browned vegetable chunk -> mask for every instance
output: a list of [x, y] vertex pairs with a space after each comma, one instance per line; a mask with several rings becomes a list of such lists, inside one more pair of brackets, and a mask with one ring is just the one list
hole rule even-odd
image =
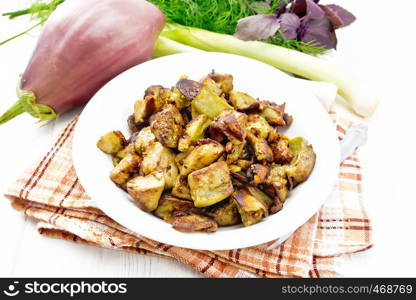
[[244, 151], [246, 146], [246, 141], [244, 141], [240, 143], [232, 143], [230, 142], [226, 144], [230, 146], [231, 150], [227, 151], [228, 152], [226, 160], [227, 164], [231, 164], [236, 162], [237, 161], [244, 155]]
[[188, 232], [204, 231], [205, 232], [215, 232], [218, 227], [217, 223], [212, 219], [208, 217], [200, 215], [194, 214], [175, 216], [172, 223], [173, 228], [179, 231]]
[[259, 184], [264, 183], [269, 173], [269, 168], [267, 165], [257, 164], [252, 164], [248, 170], [247, 173], [247, 177], [255, 184]]
[[225, 199], [231, 195], [233, 191], [233, 187], [228, 166], [224, 161], [220, 162], [214, 163], [209, 166], [199, 170], [195, 171], [188, 175], [188, 182], [191, 192], [192, 198], [196, 207], [204, 207], [212, 205]]
[[316, 155], [311, 144], [310, 146], [307, 141], [301, 137], [297, 137], [289, 141], [289, 146], [291, 151], [295, 156], [290, 164], [285, 167], [287, 176], [291, 178], [293, 186], [295, 186], [300, 183], [306, 180], [312, 171], [314, 167], [316, 159]]
[[215, 161], [222, 155], [224, 151], [224, 147], [219, 143], [215, 141], [208, 139], [200, 140], [199, 143], [194, 149], [189, 151], [184, 158], [180, 160], [179, 165], [180, 172], [182, 176], [186, 176], [192, 172], [207, 166]]
[[165, 146], [171, 148], [176, 148], [178, 144], [179, 138], [182, 134], [185, 123], [181, 114], [178, 109], [174, 105], [168, 104], [162, 110], [151, 116], [150, 121], [150, 127], [152, 132], [158, 141], [162, 143]]
[[149, 87], [145, 92], [144, 99], [136, 101], [134, 108], [134, 122], [136, 126], [142, 123], [146, 122], [149, 117], [163, 108], [171, 94], [170, 90], [159, 85], [155, 85]]
[[233, 106], [236, 110], [244, 110], [250, 107], [253, 103], [257, 102], [257, 100], [251, 96], [245, 93], [241, 92], [234, 91], [230, 91], [229, 96], [229, 100]]
[[245, 129], [247, 122], [247, 115], [237, 112], [232, 109], [226, 109], [221, 112], [211, 125], [211, 128], [215, 129], [219, 131], [225, 135], [232, 143], [239, 143], [244, 142], [246, 135]]
[[118, 164], [111, 172], [110, 175], [111, 180], [120, 186], [124, 188], [125, 183], [135, 175], [138, 173], [141, 161], [142, 161], [141, 157], [135, 154], [127, 154]]
[[267, 162], [272, 162], [273, 160], [273, 153], [265, 138], [260, 138], [256, 137], [253, 133], [249, 132], [247, 134], [247, 139], [252, 147], [255, 153], [255, 155], [258, 161]]
[[181, 92], [180, 90], [175, 87], [171, 89], [173, 90], [172, 91], [170, 96], [171, 97], [167, 99], [168, 103], [169, 103], [173, 104], [180, 110], [187, 108], [191, 105], [191, 101], [186, 98]]
[[220, 87], [224, 94], [228, 94], [233, 88], [233, 76], [229, 74], [211, 73], [208, 76], [208, 78], [210, 78], [215, 82], [216, 82], [219, 87]]
[[134, 144], [128, 144], [125, 148], [116, 153], [114, 156], [120, 158], [118, 159], [123, 159], [125, 157], [129, 154], [136, 154], [136, 153], [135, 149]]
[[107, 154], [115, 154], [124, 148], [127, 144], [126, 140], [123, 134], [119, 131], [112, 131], [108, 133], [101, 137], [97, 143], [97, 147], [102, 151]]
[[165, 183], [164, 176], [162, 172], [158, 172], [143, 176], [138, 176], [132, 179], [127, 182], [127, 191], [134, 200], [136, 205], [143, 210], [148, 212], [152, 211], [156, 209], [160, 198], [164, 189]]
[[251, 195], [261, 202], [267, 207], [270, 214], [273, 214], [279, 211], [283, 208], [283, 204], [277, 197], [271, 198], [266, 194], [258, 188], [251, 186], [247, 186], [247, 189]]
[[171, 193], [175, 196], [184, 199], [192, 200], [189, 187], [186, 176], [177, 176], [176, 180]]
[[270, 167], [270, 173], [265, 183], [266, 191], [270, 194], [275, 196], [279, 198], [281, 202], [284, 202], [288, 196], [289, 190], [287, 186], [288, 184], [285, 167], [277, 164], [272, 164]]
[[161, 102], [159, 106], [158, 104], [157, 107], [161, 108], [164, 104], [165, 103], [164, 100], [168, 99], [171, 95], [171, 90], [160, 85], [152, 85], [145, 90], [144, 98], [148, 97], [152, 97], [157, 100], [155, 101], [159, 101]]
[[241, 222], [240, 217], [236, 204], [232, 201], [224, 201], [214, 206], [209, 208], [208, 216], [212, 217], [216, 222], [219, 226], [228, 226], [237, 224]]
[[235, 203], [236, 204], [244, 226], [249, 226], [259, 222], [262, 219], [268, 215], [268, 211], [266, 207], [262, 202], [251, 195], [247, 189], [241, 189], [236, 191], [232, 194], [232, 198]]
[[188, 150], [192, 143], [196, 142], [199, 139], [203, 138], [205, 132], [211, 122], [210, 118], [206, 115], [202, 114], [192, 119], [186, 126], [184, 134], [180, 137], [178, 145], [178, 151], [184, 152]]
[[156, 171], [163, 171], [165, 178], [165, 189], [169, 189], [172, 188], [175, 182], [178, 175], [178, 169], [175, 162], [175, 155], [169, 148], [165, 147], [159, 142], [150, 142], [143, 155], [143, 159], [140, 170], [143, 175], [147, 175]]
[[159, 204], [157, 208], [154, 212], [156, 216], [160, 218], [169, 223], [173, 223], [174, 213], [177, 212], [182, 212], [186, 213], [191, 212], [194, 207], [193, 202], [180, 199], [176, 198], [171, 195], [163, 195], [161, 199], [159, 200]]
[[192, 109], [192, 116], [193, 118], [200, 114], [204, 114], [208, 116], [213, 119], [219, 115], [224, 109], [228, 109], [232, 108], [224, 98], [219, 96], [209, 88], [209, 86], [204, 85], [200, 92], [193, 100], [191, 105]]
[[134, 118], [134, 114], [133, 114], [128, 117], [127, 122], [130, 132], [134, 133], [139, 131], [141, 128], [140, 124], [136, 124]]
[[184, 96], [187, 100], [193, 100], [200, 92], [203, 86], [201, 83], [193, 80], [185, 79], [187, 78], [182, 78], [177, 82], [176, 87]]
[[271, 142], [269, 142], [271, 148], [273, 152], [274, 161], [280, 164], [287, 164], [291, 162], [293, 158], [293, 154], [291, 150], [290, 152], [289, 145], [289, 140], [286, 136], [282, 135], [276, 131], [275, 132], [273, 138]]
[[140, 154], [143, 153], [150, 144], [151, 143], [156, 141], [156, 138], [149, 127], [144, 127], [138, 134], [135, 141], [134, 145], [136, 152]]
[[285, 112], [284, 114], [285, 108], [285, 103], [279, 105], [275, 103], [267, 101], [261, 101], [260, 104], [261, 116], [265, 118], [271, 125], [282, 126], [286, 126], [290, 124], [287, 120], [291, 120], [291, 117], [287, 116], [285, 118]]
[[251, 160], [240, 159], [236, 161], [237, 165], [241, 167], [241, 168], [245, 170], [249, 168], [253, 162], [252, 160]]
[[273, 129], [266, 120], [266, 119], [259, 115], [255, 114], [250, 114], [248, 117], [247, 131], [249, 131], [257, 137], [267, 139], [269, 135], [273, 130]]
[[219, 96], [221, 96], [224, 94], [220, 86], [215, 81], [208, 77], [206, 77], [201, 81], [203, 85], [205, 85], [213, 92]]

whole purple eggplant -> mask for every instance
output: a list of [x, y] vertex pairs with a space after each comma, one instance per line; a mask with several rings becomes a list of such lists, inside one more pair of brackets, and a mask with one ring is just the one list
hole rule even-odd
[[17, 92], [19, 99], [9, 110], [0, 117], [0, 125], [22, 113], [27, 112], [43, 121], [56, 117], [56, 115], [86, 102], [105, 84], [120, 73], [151, 58], [157, 38], [165, 23], [165, 18], [161, 11], [154, 5], [144, 0], [71, 0], [64, 3], [55, 11], [45, 24], [29, 63], [21, 78], [20, 86]]

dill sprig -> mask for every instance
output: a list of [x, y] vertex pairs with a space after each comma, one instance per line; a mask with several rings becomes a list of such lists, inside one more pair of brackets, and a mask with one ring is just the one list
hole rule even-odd
[[41, 0], [37, 0], [32, 3], [30, 7], [26, 9], [10, 12], [4, 13], [1, 15], [6, 16], [10, 19], [12, 19], [25, 15], [30, 15], [33, 20], [43, 21], [44, 22], [56, 8], [59, 4], [63, 3], [66, 0], [52, 0], [48, 2], [45, 2]]
[[[238, 20], [258, 13], [259, 11], [254, 5], [265, 1], [229, 0], [147, 0], [160, 8], [166, 17], [168, 22], [172, 22], [187, 26], [205, 29], [214, 32], [233, 35], [235, 32]], [[328, 50], [316, 42], [304, 42], [296, 40], [285, 39], [280, 33], [263, 41], [269, 43], [313, 55], [323, 54]], [[281, 1], [287, 0], [272, 0], [269, 8], [266, 7], [261, 10], [261, 14], [267, 14], [275, 12]]]
[[[233, 35], [235, 32], [238, 20], [259, 13], [259, 6], [266, 1], [260, 0], [147, 0], [159, 7], [166, 17], [168, 22], [172, 22], [187, 26], [205, 29], [214, 32]], [[12, 19], [26, 15], [30, 15], [31, 19], [39, 21], [36, 25], [4, 41], [0, 42], [1, 45], [22, 35], [43, 24], [58, 5], [66, 0], [35, 0], [29, 8], [21, 10], [5, 13], [2, 15]], [[278, 34], [262, 41], [313, 55], [324, 54], [328, 49], [315, 42], [310, 42], [306, 43], [298, 40], [288, 40]], [[288, 1], [286, 0], [270, 0], [270, 7], [264, 6], [261, 10], [261, 14], [266, 14], [273, 13], [276, 9], [281, 1]]]
[[287, 39], [278, 34], [261, 41], [268, 43], [284, 47], [290, 49], [299, 51], [307, 54], [314, 55], [320, 55], [324, 54], [329, 50], [317, 42], [315, 41], [306, 42], [295, 40], [293, 40]]
[[240, 19], [254, 14], [253, 10], [250, 5], [251, 1], [241, 0], [157, 0], [148, 0], [160, 8], [169, 22], [174, 22], [186, 26], [195, 27], [204, 29], [219, 33], [230, 34], [234, 34], [238, 19]]
[[43, 25], [49, 17], [51, 13], [55, 10], [57, 6], [66, 0], [51, 0], [50, 2], [46, 3], [40, 0], [36, 0], [29, 8], [21, 10], [11, 12], [3, 13], [2, 16], [7, 16], [10, 20], [24, 15], [30, 15], [31, 20], [37, 20], [36, 24], [21, 32], [11, 37], [6, 39], [7, 40], [0, 41], [0, 46], [9, 42], [23, 35], [28, 33], [37, 27]]

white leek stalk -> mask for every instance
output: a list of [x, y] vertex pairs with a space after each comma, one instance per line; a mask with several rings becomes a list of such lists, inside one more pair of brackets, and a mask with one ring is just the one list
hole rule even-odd
[[[317, 81], [329, 82], [335, 84], [338, 88], [338, 92], [343, 98], [349, 102], [356, 113], [364, 117], [370, 116], [375, 110], [379, 101], [379, 97], [367, 88], [360, 85], [354, 77], [332, 63], [297, 51], [266, 43], [255, 41], [243, 41], [230, 35], [216, 33], [197, 28], [188, 27], [175, 24], [167, 24], [162, 34], [163, 37], [170, 39], [188, 46], [207, 51], [222, 52], [240, 55], [252, 58], [263, 62], [290, 73], [309, 79]], [[180, 47], [176, 47], [174, 51], [180, 51]], [[169, 52], [166, 46], [163, 52]], [[157, 54], [161, 55], [161, 51]]]

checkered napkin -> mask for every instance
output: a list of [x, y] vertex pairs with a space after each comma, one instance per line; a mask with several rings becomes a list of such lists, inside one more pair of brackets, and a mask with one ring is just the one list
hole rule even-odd
[[[371, 235], [371, 224], [363, 205], [361, 186], [361, 165], [356, 153], [343, 162], [340, 167], [339, 178], [332, 197], [322, 206], [321, 210], [300, 227], [282, 244], [277, 240], [253, 247], [223, 251], [200, 251], [176, 247], [158, 242], [136, 234], [123, 227], [105, 215], [85, 192], [78, 179], [74, 169], [71, 154], [73, 134], [77, 119], [73, 119], [58, 136], [50, 149], [42, 159], [24, 173], [8, 190], [6, 195], [11, 201], [12, 207], [35, 219], [38, 223], [38, 232], [43, 235], [102, 247], [117, 249], [148, 255], [168, 257], [186, 264], [209, 277], [331, 277], [340, 275], [336, 267], [341, 255], [366, 250], [372, 246]], [[335, 124], [340, 140], [344, 136], [346, 129], [352, 125], [350, 121], [334, 113], [329, 113]]]

